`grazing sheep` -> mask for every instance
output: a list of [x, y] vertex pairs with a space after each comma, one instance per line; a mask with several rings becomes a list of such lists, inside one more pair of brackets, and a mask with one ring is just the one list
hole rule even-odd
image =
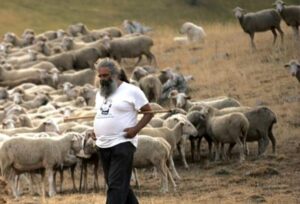
[[162, 85], [159, 79], [156, 75], [151, 74], [142, 78], [139, 82], [139, 86], [141, 89], [145, 94], [147, 98], [150, 102], [154, 102], [158, 103], [161, 97], [162, 91]]
[[295, 77], [297, 78], [298, 82], [300, 82], [300, 62], [299, 64], [298, 60], [291, 60], [289, 63], [284, 65], [284, 68], [285, 66], [288, 70], [289, 69], [290, 74]]
[[198, 26], [193, 23], [189, 22], [185, 22], [181, 27], [180, 32], [182, 34], [186, 34], [187, 36], [188, 41], [193, 43], [198, 42], [204, 41], [206, 34], [204, 30], [201, 26]]
[[143, 54], [146, 56], [148, 60], [148, 64], [151, 64], [152, 61], [156, 62], [155, 56], [151, 53], [150, 48], [154, 45], [153, 41], [150, 37], [143, 35], [139, 35], [141, 36], [135, 36], [128, 38], [119, 38], [113, 39], [111, 40], [107, 39], [103, 41], [103, 44], [109, 54], [110, 57], [120, 62], [122, 58], [137, 58], [138, 56], [138, 60], [135, 66], [140, 63]]
[[148, 135], [150, 136], [157, 137], [161, 137], [165, 139], [171, 146], [171, 153], [169, 161], [170, 168], [173, 174], [177, 179], [181, 179], [176, 170], [173, 159], [173, 153], [177, 145], [181, 139], [182, 135], [197, 135], [197, 131], [194, 126], [193, 127], [190, 123], [182, 122], [184, 121], [180, 121], [171, 129], [167, 127], [153, 128], [143, 128], [140, 132], [140, 134]]
[[14, 46], [18, 47], [22, 47], [27, 46], [33, 44], [35, 37], [34, 39], [34, 35], [30, 34], [28, 34], [22, 39], [21, 39], [18, 37], [13, 33], [8, 32], [6, 33], [5, 33], [4, 37], [3, 42], [10, 43]]
[[276, 7], [276, 9], [280, 14], [282, 18], [286, 23], [289, 26], [291, 26], [294, 32], [295, 37], [299, 40], [299, 35], [300, 17], [300, 6], [298, 5], [293, 5], [287, 6], [284, 4], [286, 3], [281, 0], [277, 0], [274, 4]]
[[231, 113], [220, 116], [216, 116], [212, 108], [208, 108], [201, 111], [201, 117], [205, 122], [207, 132], [213, 141], [215, 145], [215, 152], [216, 150], [215, 158], [216, 162], [220, 157], [220, 144], [229, 143], [229, 144], [234, 143], [238, 145], [239, 149], [239, 160], [240, 162], [244, 161], [244, 152], [245, 152], [247, 132], [249, 128], [249, 122], [247, 118], [241, 113]]
[[[12, 184], [15, 177], [13, 176], [18, 174], [18, 171], [24, 172], [28, 172], [41, 169], [45, 169], [48, 175], [49, 187], [49, 196], [51, 197], [56, 194], [54, 183], [54, 168], [63, 164], [64, 161], [67, 157], [70, 151], [78, 152], [81, 146], [80, 142], [81, 142], [79, 135], [76, 133], [67, 133], [61, 137], [49, 138], [41, 138], [19, 137], [15, 137], [8, 140], [3, 143], [0, 149], [0, 160], [1, 172]], [[44, 180], [45, 175], [43, 172], [42, 177], [42, 190], [43, 196], [45, 195]], [[14, 195], [17, 196], [16, 189], [13, 189]]]
[[236, 100], [232, 98], [224, 96], [224, 97], [213, 98], [199, 101], [193, 102], [189, 101], [190, 97], [188, 96], [184, 93], [179, 93], [176, 91], [172, 91], [169, 96], [171, 100], [171, 101], [176, 107], [184, 109], [186, 111], [187, 111], [193, 106], [199, 104], [209, 105], [215, 108], [220, 109], [228, 107], [239, 107], [240, 105], [240, 103]]
[[244, 14], [244, 10], [239, 7], [234, 8], [235, 16], [239, 21], [241, 26], [244, 31], [245, 32], [250, 35], [251, 41], [251, 45], [253, 49], [257, 49], [256, 48], [254, 41], [254, 36], [255, 32], [264, 32], [270, 30], [272, 31], [274, 37], [273, 44], [275, 44], [277, 37], [276, 29], [280, 34], [281, 36], [281, 40], [283, 43], [283, 36], [284, 34], [280, 26], [281, 17], [277, 11], [273, 9], [267, 9], [259, 11], [254, 13], [250, 13]]

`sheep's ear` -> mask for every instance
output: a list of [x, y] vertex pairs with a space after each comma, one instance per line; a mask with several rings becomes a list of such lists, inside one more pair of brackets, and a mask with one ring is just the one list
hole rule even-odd
[[175, 122], [179, 122], [179, 119], [178, 118], [174, 118], [174, 119]]
[[290, 64], [285, 64], [284, 66], [285, 68], [289, 68], [290, 66]]

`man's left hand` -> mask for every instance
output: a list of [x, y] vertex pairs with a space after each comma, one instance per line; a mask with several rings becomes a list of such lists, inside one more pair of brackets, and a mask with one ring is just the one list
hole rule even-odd
[[129, 127], [131, 128], [126, 128], [125, 127], [124, 132], [128, 133], [124, 136], [127, 138], [131, 138], [135, 137], [138, 132], [136, 128], [135, 127]]

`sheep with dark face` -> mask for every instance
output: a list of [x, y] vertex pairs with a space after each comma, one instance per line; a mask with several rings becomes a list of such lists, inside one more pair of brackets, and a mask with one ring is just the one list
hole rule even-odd
[[276, 29], [280, 34], [281, 36], [281, 40], [283, 43], [283, 36], [284, 34], [280, 26], [281, 17], [277, 11], [273, 9], [267, 9], [263, 10], [253, 13], [248, 13], [244, 14], [244, 9], [240, 8], [241, 7], [236, 7], [234, 10], [235, 16], [239, 21], [241, 26], [244, 31], [245, 32], [250, 35], [251, 41], [251, 45], [253, 49], [257, 49], [254, 42], [254, 38], [255, 32], [264, 32], [270, 30], [272, 31], [274, 37], [273, 44], [275, 44], [277, 37]]
[[289, 63], [284, 65], [287, 69], [289, 69], [290, 74], [295, 77], [297, 78], [298, 82], [300, 82], [300, 64], [298, 60], [291, 60]]
[[282, 18], [286, 23], [289, 26], [291, 26], [294, 32], [295, 37], [299, 40], [299, 35], [300, 17], [300, 6], [298, 5], [294, 5], [286, 6], [285, 2], [284, 2], [281, 0], [277, 0], [274, 4], [276, 7], [276, 9], [280, 14]]

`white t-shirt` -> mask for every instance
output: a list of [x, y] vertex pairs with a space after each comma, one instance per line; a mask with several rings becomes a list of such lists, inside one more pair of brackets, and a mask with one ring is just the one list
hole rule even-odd
[[111, 96], [106, 99], [97, 92], [95, 105], [96, 111], [96, 115], [94, 121], [94, 131], [97, 139], [96, 141], [96, 145], [101, 148], [107, 148], [112, 147], [118, 144], [130, 141], [137, 148], [137, 137], [131, 138], [126, 138], [124, 137], [126, 133], [123, 130], [127, 128], [135, 126], [137, 123], [137, 115], [140, 108], [148, 103], [148, 101], [145, 95], [141, 89], [131, 84], [124, 82], [122, 82], [115, 92]]

